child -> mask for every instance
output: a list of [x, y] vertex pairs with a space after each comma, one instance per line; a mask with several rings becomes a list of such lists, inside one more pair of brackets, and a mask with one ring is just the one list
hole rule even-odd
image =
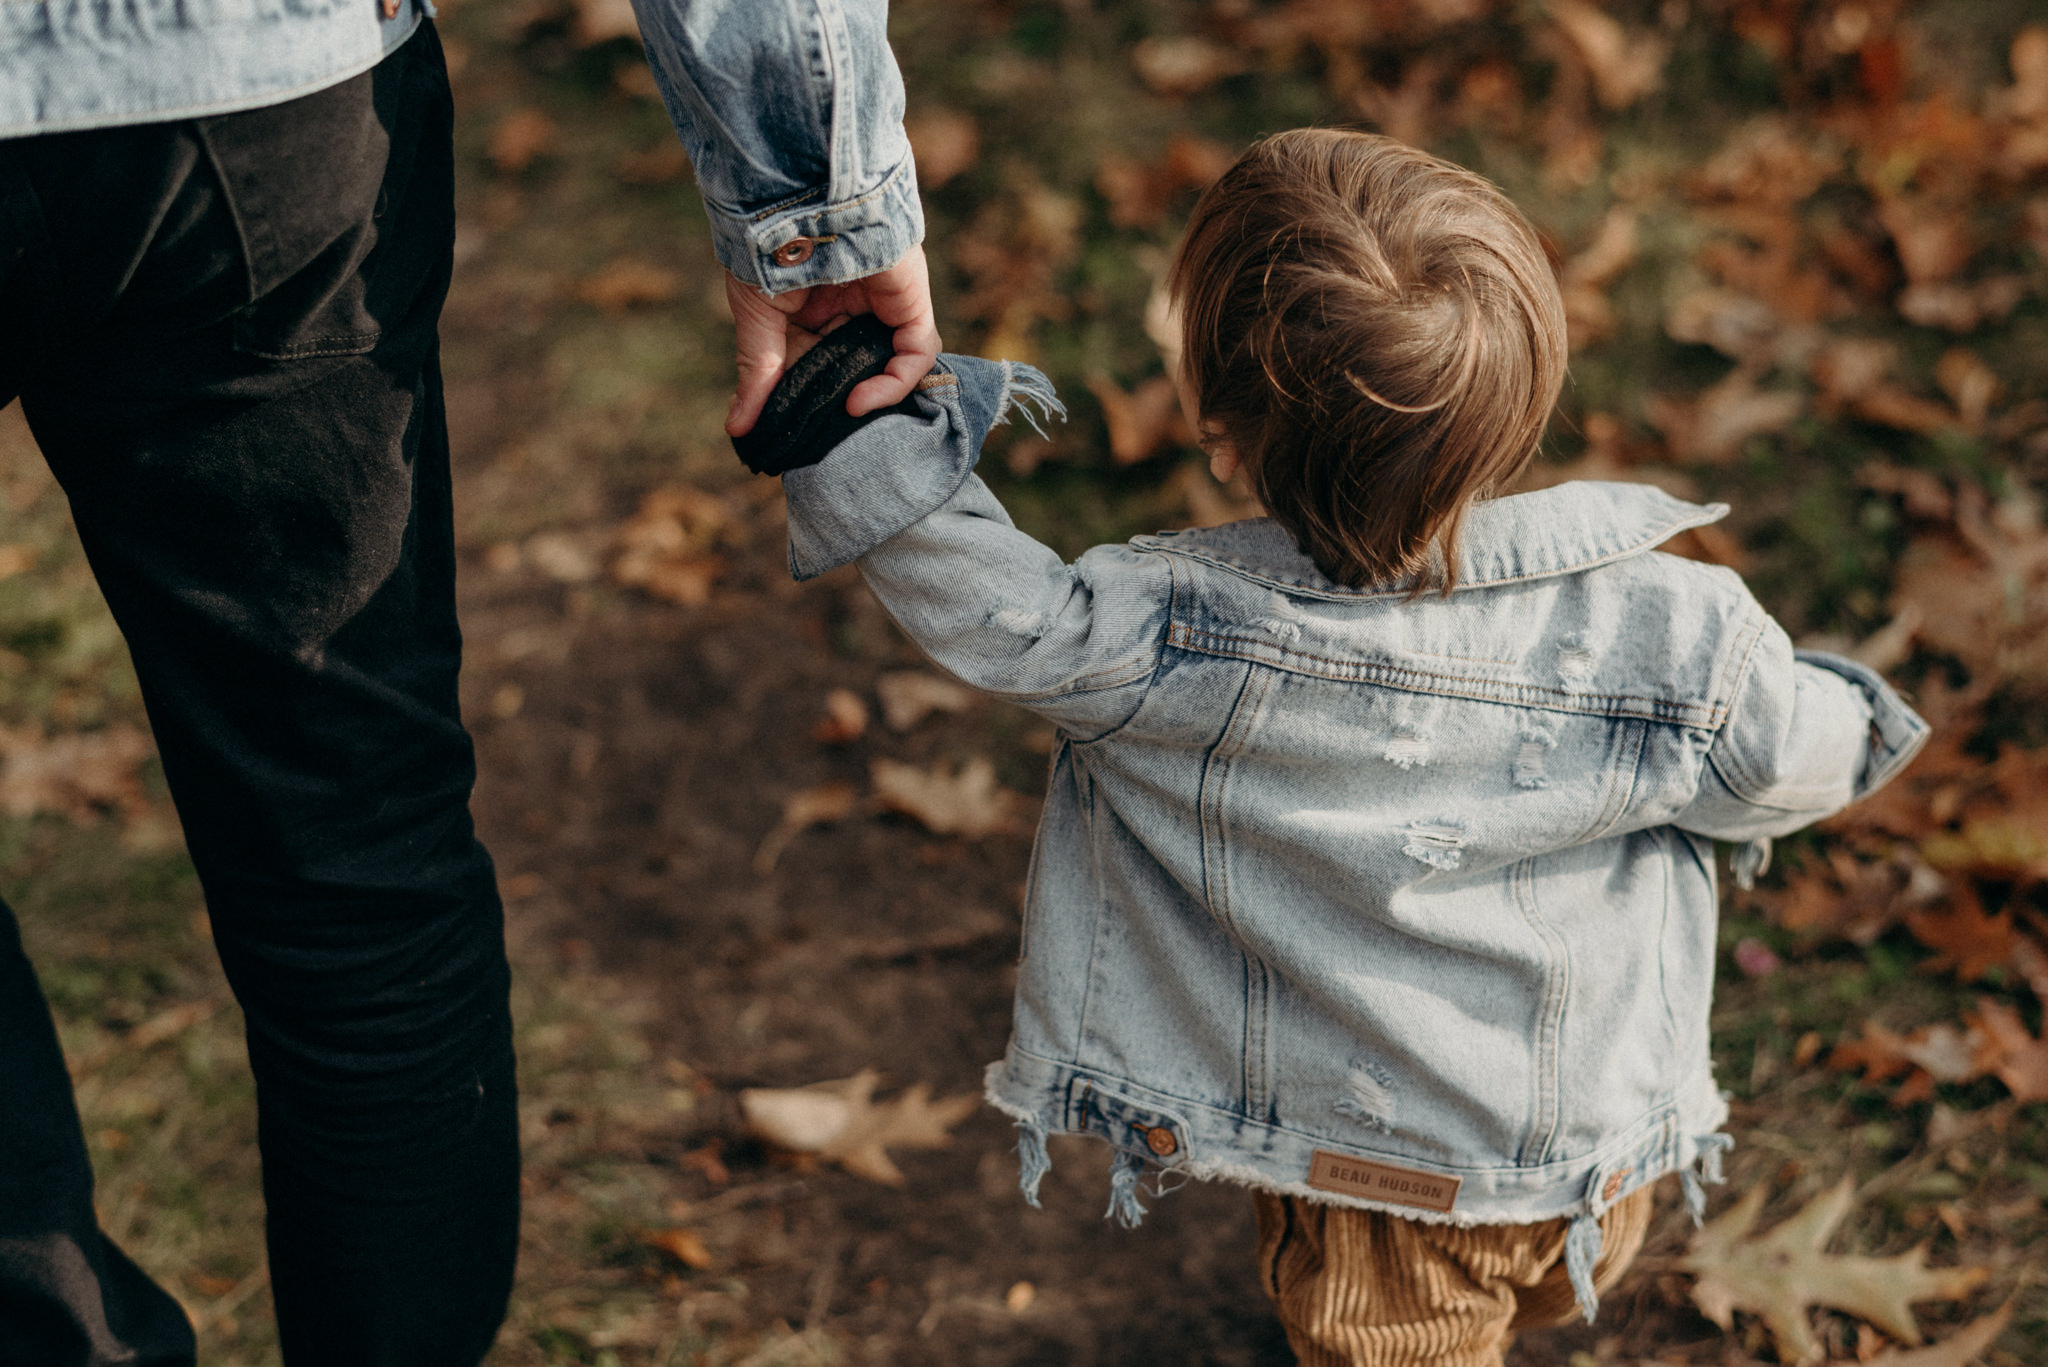
[[1534, 232], [1482, 179], [1381, 137], [1315, 129], [1253, 146], [1198, 204], [1169, 282], [1183, 322], [1183, 388], [1219, 479], [1242, 470], [1271, 517], [1092, 549], [1071, 566], [1017, 531], [971, 469], [983, 435], [1015, 402], [1058, 407], [1036, 371], [948, 356], [905, 409], [856, 427], [821, 461], [787, 473], [792, 569], [801, 578], [855, 559], [879, 600], [940, 666], [1054, 721], [1059, 734], [1029, 878], [1013, 1040], [988, 1075], [988, 1099], [1018, 1121], [1027, 1199], [1046, 1171], [1049, 1132], [1092, 1133], [1113, 1146], [1112, 1213], [1135, 1225], [1146, 1169], [1241, 1182], [1255, 1190], [1264, 1280], [1304, 1363], [1497, 1365], [1513, 1328], [1592, 1309], [1643, 1241], [1651, 1182], [1678, 1170], [1696, 1214], [1727, 1142], [1707, 1048], [1717, 908], [1713, 840], [1747, 842], [1737, 866], [1758, 865], [1770, 839], [1831, 813], [1890, 778], [1923, 740], [1925, 726], [1867, 669], [1793, 648], [1732, 572], [1654, 552], [1662, 540], [1725, 515], [1640, 486], [1583, 483], [1497, 498], [1535, 452], [1566, 365], [1561, 299]]

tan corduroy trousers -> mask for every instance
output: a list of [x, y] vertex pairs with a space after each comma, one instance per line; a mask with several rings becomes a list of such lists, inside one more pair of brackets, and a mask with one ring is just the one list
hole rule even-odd
[[[1563, 1256], [1568, 1221], [1458, 1228], [1254, 1191], [1259, 1225], [1261, 1277], [1302, 1367], [1499, 1367], [1515, 1330], [1569, 1323], [1578, 1313]], [[1621, 1200], [1601, 1218], [1602, 1249], [1594, 1270], [1595, 1289], [1604, 1292], [1618, 1281], [1643, 1245], [1653, 1203], [1646, 1187]]]

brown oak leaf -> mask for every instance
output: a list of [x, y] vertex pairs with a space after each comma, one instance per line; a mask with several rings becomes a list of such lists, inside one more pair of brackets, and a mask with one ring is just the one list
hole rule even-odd
[[1984, 1043], [1978, 1054], [1981, 1070], [1998, 1076], [2019, 1103], [2048, 1100], [2048, 1041], [2034, 1036], [2026, 1028], [2016, 1008], [1985, 998], [1967, 1018]]
[[1903, 1344], [1919, 1344], [1922, 1338], [1910, 1305], [1923, 1300], [1960, 1298], [1990, 1275], [1985, 1267], [1927, 1268], [1924, 1245], [1888, 1258], [1830, 1254], [1824, 1249], [1852, 1205], [1854, 1184], [1846, 1178], [1762, 1235], [1753, 1232], [1767, 1192], [1759, 1185], [1698, 1232], [1680, 1266], [1697, 1278], [1691, 1295], [1703, 1314], [1724, 1329], [1730, 1328], [1737, 1308], [1761, 1316], [1773, 1336], [1781, 1361], [1798, 1362], [1822, 1356], [1810, 1319], [1811, 1308], [1822, 1305], [1864, 1319]]

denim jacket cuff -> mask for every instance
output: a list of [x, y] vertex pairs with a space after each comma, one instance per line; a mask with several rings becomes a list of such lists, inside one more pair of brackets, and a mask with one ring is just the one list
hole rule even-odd
[[890, 268], [924, 238], [924, 224], [913, 159], [907, 155], [876, 187], [855, 199], [825, 204], [823, 189], [813, 190], [749, 214], [710, 202], [705, 203], [718, 259], [734, 276], [772, 295], [817, 285], [848, 282]]
[[854, 561], [948, 503], [972, 474], [988, 432], [1022, 403], [1027, 422], [1041, 428], [1040, 417], [1065, 414], [1044, 375], [1028, 365], [946, 353], [911, 396], [919, 416], [888, 414], [857, 430], [817, 464], [790, 470], [783, 479], [788, 508], [790, 572], [803, 581]]
[[1855, 799], [1860, 799], [1891, 780], [1909, 763], [1931, 732], [1926, 722], [1913, 712], [1879, 674], [1860, 663], [1826, 651], [1795, 650], [1795, 658], [1802, 663], [1829, 670], [1858, 686], [1865, 695], [1871, 710], [1870, 747], [1862, 775], [1855, 787]]

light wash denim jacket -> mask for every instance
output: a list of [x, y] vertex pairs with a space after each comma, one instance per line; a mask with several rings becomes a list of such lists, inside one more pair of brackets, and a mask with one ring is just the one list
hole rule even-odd
[[1012, 1041], [988, 1075], [988, 1098], [1021, 1123], [1027, 1195], [1045, 1171], [1048, 1131], [1093, 1133], [1115, 1148], [1112, 1213], [1136, 1222], [1138, 1177], [1149, 1168], [1458, 1225], [1572, 1219], [1566, 1262], [1589, 1316], [1600, 1213], [1637, 1187], [1679, 1169], [1697, 1209], [1700, 1180], [1716, 1179], [1726, 1109], [1711, 1077], [1707, 1036], [1718, 913], [1712, 840], [1759, 842], [1831, 813], [1892, 777], [1924, 739], [1925, 726], [1876, 675], [1845, 659], [1797, 652], [1732, 571], [1654, 552], [1672, 534], [1724, 516], [1639, 485], [1579, 483], [1478, 504], [1467, 518], [1455, 593], [1335, 585], [1269, 519], [1136, 539], [1065, 562], [1015, 528], [971, 468], [983, 436], [1016, 400], [1057, 407], [1036, 371], [950, 355], [919, 391], [921, 418], [883, 417], [814, 466], [786, 475], [793, 572], [804, 578], [852, 559], [896, 621], [937, 663], [966, 682], [1050, 718], [1059, 732], [1029, 879]]
[[[893, 264], [924, 236], [914, 166], [901, 125], [905, 92], [886, 38], [887, 0], [635, 0], [659, 88], [693, 161], [721, 262], [736, 275], [773, 293], [864, 276]], [[380, 0], [0, 0], [0, 138], [219, 114], [274, 104], [324, 88], [369, 68], [414, 33], [431, 0], [403, 0], [387, 20]]]

